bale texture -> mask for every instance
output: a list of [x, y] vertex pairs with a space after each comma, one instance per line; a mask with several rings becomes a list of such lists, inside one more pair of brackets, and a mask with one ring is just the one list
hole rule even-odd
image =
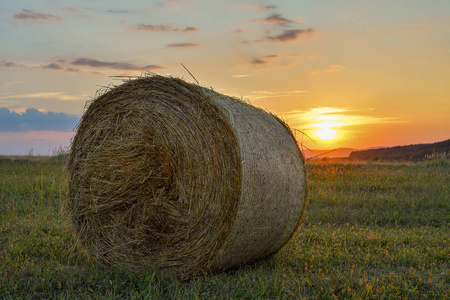
[[275, 116], [239, 100], [181, 80], [156, 75], [128, 81], [107, 91], [92, 101], [84, 114], [72, 143], [68, 165], [69, 173], [69, 193], [66, 207], [79, 242], [88, 253], [106, 264], [113, 263], [135, 267], [158, 266], [173, 270], [177, 276], [185, 278], [207, 271], [215, 271], [234, 267], [274, 253], [286, 243], [297, 229], [306, 204], [306, 183], [303, 157], [289, 128]]

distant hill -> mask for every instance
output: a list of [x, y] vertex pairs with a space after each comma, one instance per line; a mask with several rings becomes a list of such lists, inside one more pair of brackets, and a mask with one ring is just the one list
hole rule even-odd
[[349, 148], [337, 148], [339, 149], [329, 150], [320, 150], [310, 149], [312, 150], [304, 149], [303, 151], [303, 155], [304, 155], [306, 159], [317, 157], [317, 159], [328, 158], [337, 158], [348, 157], [350, 153], [356, 150], [357, 149]]
[[383, 148], [356, 151], [352, 151], [348, 157], [352, 160], [365, 160], [404, 161], [420, 161], [432, 156], [448, 156], [450, 153], [450, 139], [445, 141], [429, 144], [421, 144]]

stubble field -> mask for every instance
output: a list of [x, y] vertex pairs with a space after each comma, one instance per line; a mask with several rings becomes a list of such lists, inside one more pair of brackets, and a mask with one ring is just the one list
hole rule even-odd
[[66, 157], [62, 155], [54, 157], [0, 158], [0, 299], [114, 299], [121, 298], [154, 299], [360, 299], [448, 299], [450, 286], [449, 252], [450, 238], [450, 161], [442, 160], [414, 163], [307, 163], [309, 192], [308, 197], [309, 203], [303, 224], [288, 245], [273, 256], [228, 272], [209, 274], [182, 283], [169, 276], [163, 276], [158, 268], [132, 271], [125, 268], [100, 266], [80, 250], [61, 210], [67, 189]]

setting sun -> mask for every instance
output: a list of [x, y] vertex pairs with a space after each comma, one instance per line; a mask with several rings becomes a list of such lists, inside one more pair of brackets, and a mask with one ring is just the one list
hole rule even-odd
[[[337, 132], [333, 127], [343, 126], [343, 123], [341, 123], [329, 121], [330, 122], [325, 122], [314, 124], [312, 126], [320, 129], [314, 132], [316, 136], [323, 140], [332, 140], [336, 138], [337, 138]], [[321, 120], [342, 120], [342, 117], [329, 115], [325, 116], [322, 115], [315, 118]]]
[[322, 128], [324, 129], [317, 130], [315, 134], [320, 138], [324, 140], [331, 140], [335, 138], [336, 138], [336, 130], [328, 128]]

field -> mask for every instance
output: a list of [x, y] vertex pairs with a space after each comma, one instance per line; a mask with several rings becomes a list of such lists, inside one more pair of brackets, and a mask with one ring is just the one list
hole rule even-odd
[[449, 253], [450, 239], [450, 162], [443, 160], [414, 163], [307, 163], [309, 187], [309, 203], [304, 223], [286, 247], [272, 257], [224, 273], [210, 274], [182, 283], [169, 276], [163, 276], [158, 268], [142, 270], [138, 272], [112, 266], [108, 268], [100, 266], [93, 260], [88, 258], [77, 246], [66, 217], [60, 213], [67, 188], [67, 176], [64, 169], [65, 157], [61, 155], [56, 157], [0, 158], [0, 299], [111, 299], [124, 298], [147, 299], [334, 299], [448, 299], [450, 287]]

